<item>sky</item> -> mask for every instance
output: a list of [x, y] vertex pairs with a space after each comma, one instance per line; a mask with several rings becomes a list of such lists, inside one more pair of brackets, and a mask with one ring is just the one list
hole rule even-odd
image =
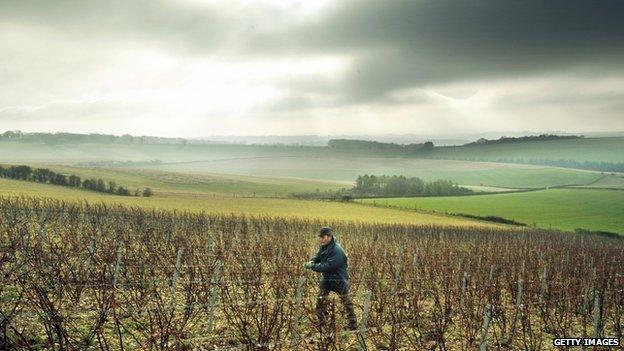
[[619, 20], [624, 13], [624, 1], [530, 0], [421, 1], [367, 0], [259, 0], [94, 0], [0, 0], [0, 130], [90, 132], [181, 137], [205, 137], [216, 135], [384, 134], [388, 133], [445, 134], [495, 131], [552, 130], [573, 132], [624, 131], [624, 27]]

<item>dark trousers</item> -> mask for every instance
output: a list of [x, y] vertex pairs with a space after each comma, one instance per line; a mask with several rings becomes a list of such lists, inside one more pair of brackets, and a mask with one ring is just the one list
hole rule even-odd
[[332, 291], [336, 292], [339, 296], [343, 306], [343, 310], [349, 322], [349, 327], [355, 329], [357, 325], [357, 319], [355, 314], [352, 300], [349, 291], [349, 284], [342, 281], [320, 281], [316, 307], [316, 313], [321, 326], [325, 325], [327, 316], [328, 295]]

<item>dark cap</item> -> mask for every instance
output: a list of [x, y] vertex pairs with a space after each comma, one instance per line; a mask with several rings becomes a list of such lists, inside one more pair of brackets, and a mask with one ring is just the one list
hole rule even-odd
[[332, 229], [329, 227], [322, 227], [319, 232], [318, 236], [320, 237], [326, 235], [333, 235]]

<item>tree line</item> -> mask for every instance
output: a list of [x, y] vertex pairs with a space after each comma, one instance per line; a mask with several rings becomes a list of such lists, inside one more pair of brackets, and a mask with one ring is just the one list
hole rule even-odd
[[389, 150], [412, 151], [420, 149], [424, 144], [406, 144], [388, 143], [373, 141], [364, 140], [348, 139], [332, 139], [328, 141], [328, 148], [347, 149], [364, 149], [385, 150]]
[[357, 177], [355, 186], [349, 189], [345, 188], [335, 191], [329, 190], [325, 191], [307, 192], [294, 193], [293, 196], [297, 198], [308, 199], [327, 199], [348, 201], [353, 198], [370, 197], [396, 197], [419, 196], [443, 196], [464, 195], [473, 193], [472, 190], [458, 185], [449, 180], [440, 179], [431, 181], [426, 181], [416, 177], [408, 177], [401, 175], [382, 175], [378, 176], [365, 174]]
[[408, 177], [401, 175], [383, 175], [379, 176], [371, 175], [363, 175], [356, 178], [356, 186], [350, 190], [356, 196], [420, 196], [424, 195], [429, 196], [464, 195], [472, 192], [472, 190], [458, 185], [449, 180], [440, 179], [431, 181], [426, 181], [416, 177]]
[[579, 136], [573, 135], [564, 135], [544, 134], [535, 136], [509, 137], [504, 136], [498, 139], [492, 140], [481, 138], [474, 142], [464, 144], [464, 146], [483, 145], [497, 144], [514, 143], [522, 142], [543, 141], [555, 140], [568, 139], [577, 139], [584, 138], [583, 134]]
[[93, 191], [118, 195], [123, 196], [138, 196], [149, 197], [153, 195], [151, 188], [145, 188], [140, 192], [138, 188], [132, 192], [126, 187], [119, 185], [113, 181], [106, 183], [103, 179], [97, 178], [81, 179], [79, 176], [72, 174], [68, 176], [51, 170], [46, 168], [32, 168], [26, 165], [16, 165], [4, 166], [0, 165], [0, 177], [11, 179], [37, 182], [83, 189]]

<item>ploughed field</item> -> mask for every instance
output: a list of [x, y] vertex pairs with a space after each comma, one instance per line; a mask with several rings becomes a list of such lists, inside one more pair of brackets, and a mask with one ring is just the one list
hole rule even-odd
[[[365, 343], [368, 349], [410, 350], [443, 347], [448, 350], [477, 349], [486, 341], [489, 350], [534, 349], [552, 350], [552, 336], [621, 336], [624, 322], [624, 241], [618, 239], [538, 230], [456, 226], [369, 224], [339, 221], [325, 222], [281, 217], [202, 214], [141, 209], [112, 205], [93, 205], [25, 198], [0, 198], [0, 307], [1, 317], [0, 346], [19, 349], [156, 349], [299, 350], [353, 350]], [[315, 232], [323, 225], [331, 225], [348, 255], [351, 286], [361, 329], [349, 332], [341, 330], [346, 323], [337, 296], [332, 294], [328, 329], [318, 330], [314, 310], [317, 288], [317, 275], [300, 267], [316, 251]]]

